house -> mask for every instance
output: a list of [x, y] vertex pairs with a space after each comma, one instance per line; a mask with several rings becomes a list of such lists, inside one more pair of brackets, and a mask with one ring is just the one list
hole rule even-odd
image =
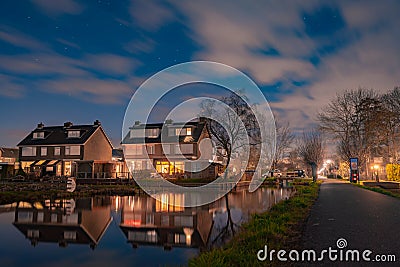
[[165, 203], [149, 197], [133, 196], [130, 203], [122, 203], [123, 207], [121, 214], [120, 228], [124, 234], [128, 242], [135, 248], [142, 246], [159, 246], [165, 249], [171, 249], [172, 247], [191, 248], [206, 248], [210, 233], [213, 226], [213, 214], [208, 209], [203, 207], [196, 209], [182, 207], [184, 196], [179, 194], [174, 195], [166, 193], [161, 197]]
[[185, 123], [174, 123], [171, 119], [163, 123], [142, 124], [138, 121], [130, 128], [129, 132], [122, 141], [122, 145], [124, 152], [125, 160], [131, 171], [136, 175], [143, 172], [147, 176], [154, 175], [153, 169], [165, 178], [206, 178], [215, 179], [218, 174], [218, 168], [219, 164], [215, 161], [214, 150], [206, 124], [206, 120], [199, 119]]
[[18, 168], [18, 150], [19, 149], [11, 148], [0, 147], [0, 179], [3, 178], [8, 178], [14, 175], [15, 175], [16, 171]]
[[104, 205], [102, 199], [98, 199], [100, 203], [96, 203], [96, 199], [88, 198], [74, 199], [65, 200], [46, 200], [32, 204], [25, 202], [19, 202], [16, 208], [13, 225], [31, 242], [31, 245], [35, 246], [39, 243], [43, 242], [48, 243], [57, 243], [61, 247], [65, 247], [69, 244], [87, 244], [93, 249], [97, 246], [112, 220], [109, 204]]
[[18, 156], [18, 149], [16, 148], [10, 148], [0, 147], [0, 162], [4, 162], [13, 163], [17, 162]]
[[103, 129], [100, 122], [97, 120], [91, 125], [74, 125], [70, 122], [66, 122], [63, 126], [46, 126], [40, 122], [35, 129], [29, 134], [18, 144], [19, 152], [19, 159], [22, 167], [26, 172], [34, 174], [39, 177], [47, 175], [52, 176], [75, 176], [81, 178], [100, 178], [111, 177], [113, 169], [112, 156], [112, 152], [113, 146]]

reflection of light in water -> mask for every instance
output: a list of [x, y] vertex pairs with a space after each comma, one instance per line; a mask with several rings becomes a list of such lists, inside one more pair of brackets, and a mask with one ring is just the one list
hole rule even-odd
[[186, 245], [190, 246], [191, 244], [191, 237], [194, 231], [194, 229], [190, 228], [184, 228], [183, 230], [185, 234], [186, 238]]
[[115, 201], [114, 199], [115, 204], [114, 202], [115, 206], [114, 207], [116, 212], [120, 209], [121, 205], [121, 199], [123, 199], [119, 196], [115, 196]]
[[160, 200], [156, 200], [156, 212], [170, 212], [175, 211], [175, 212], [184, 210], [184, 203], [185, 203], [183, 194], [166, 193], [162, 193], [161, 195], [160, 193]]

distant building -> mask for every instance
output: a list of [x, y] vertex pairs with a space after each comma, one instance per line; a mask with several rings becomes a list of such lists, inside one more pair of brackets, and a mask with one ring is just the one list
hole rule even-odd
[[18, 149], [14, 148], [10, 148], [0, 147], [0, 179], [3, 178], [8, 178], [14, 175], [15, 175], [18, 165], [17, 160], [18, 162]]
[[184, 123], [175, 123], [168, 119], [165, 123], [140, 124], [140, 122], [136, 122], [122, 142], [122, 146], [124, 150], [125, 160], [127, 164], [134, 173], [138, 172], [149, 171], [154, 168], [156, 172], [166, 178], [216, 178], [219, 164], [216, 162], [210, 136], [206, 126], [206, 122], [201, 120]]
[[112, 160], [114, 168], [113, 169], [113, 173], [116, 175], [111, 178], [131, 178], [131, 175], [125, 161], [123, 150], [118, 148], [112, 150]]
[[97, 120], [91, 125], [74, 125], [70, 122], [66, 122], [63, 126], [46, 126], [41, 123], [18, 144], [19, 152], [19, 159], [22, 167], [26, 172], [33, 173], [37, 176], [43, 176], [47, 175], [54, 176], [75, 176], [81, 178], [102, 178], [111, 177], [113, 171], [112, 152], [113, 146], [102, 127], [100, 122]]
[[18, 148], [10, 148], [0, 147], [0, 162], [4, 162], [13, 163], [17, 162], [18, 158]]

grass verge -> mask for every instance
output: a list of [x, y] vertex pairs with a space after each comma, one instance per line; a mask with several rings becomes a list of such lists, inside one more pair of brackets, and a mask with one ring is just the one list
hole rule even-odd
[[357, 186], [361, 188], [376, 192], [387, 195], [393, 197], [400, 198], [400, 194], [398, 193], [393, 192], [389, 190], [384, 189], [379, 187], [371, 187], [359, 184], [354, 184]]
[[271, 264], [270, 262], [259, 262], [257, 259], [257, 252], [267, 244], [269, 249], [274, 249], [277, 251], [280, 249], [300, 249], [301, 233], [311, 207], [318, 196], [319, 184], [304, 182], [306, 183], [295, 184], [296, 192], [292, 198], [281, 202], [274, 206], [268, 211], [264, 213], [254, 215], [251, 220], [242, 227], [242, 231], [237, 234], [231, 241], [222, 248], [212, 250], [208, 252], [201, 253], [198, 257], [190, 260], [189, 266], [259, 266]]

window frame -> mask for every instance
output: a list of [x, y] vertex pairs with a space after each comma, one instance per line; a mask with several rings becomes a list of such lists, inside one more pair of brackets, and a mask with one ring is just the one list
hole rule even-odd
[[68, 138], [80, 138], [81, 132], [80, 134], [80, 130], [69, 130], [67, 136], [68, 134]]
[[34, 132], [33, 135], [33, 139], [44, 139], [44, 132], [42, 131], [38, 131], [40, 132]]
[[79, 145], [69, 145], [71, 146], [66, 146], [65, 149], [65, 155], [68, 156], [79, 156], [81, 155], [81, 151], [79, 150], [81, 150]]
[[[48, 150], [48, 148], [46, 147], [41, 147], [40, 150], [40, 155], [43, 156], [47, 156]], [[42, 152], [45, 151], [44, 153]]]
[[[21, 152], [22, 156], [27, 156], [27, 157], [31, 156], [35, 156], [37, 155], [37, 151], [36, 147], [28, 146], [26, 147], [22, 147], [22, 151]], [[28, 154], [27, 152], [29, 149], [30, 153]]]

